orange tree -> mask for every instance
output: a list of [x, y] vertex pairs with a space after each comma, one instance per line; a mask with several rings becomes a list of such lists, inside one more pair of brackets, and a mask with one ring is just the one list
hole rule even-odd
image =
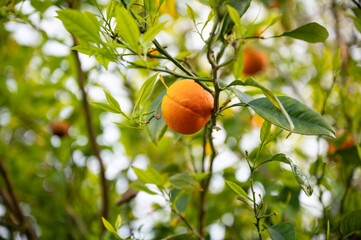
[[[316, 12], [323, 23], [333, 32], [330, 40], [327, 29], [306, 15], [308, 5], [297, 1], [218, 1], [214, 0], [184, 3], [171, 0], [119, 1], [112, 0], [105, 4], [99, 1], [57, 1], [45, 4], [41, 1], [31, 0], [33, 12], [27, 13], [17, 1], [2, 3], [2, 66], [3, 78], [1, 146], [1, 173], [3, 177], [0, 194], [6, 210], [1, 219], [10, 239], [21, 232], [29, 239], [45, 238], [78, 239], [112, 238], [127, 239], [284, 239], [308, 239], [314, 236], [326, 239], [355, 236], [361, 228], [359, 222], [361, 193], [357, 187], [361, 151], [359, 145], [360, 109], [359, 58], [349, 50], [356, 48], [360, 25], [360, 4], [356, 1], [345, 4], [334, 2], [330, 5], [319, 3], [319, 9], [329, 9], [328, 13]], [[45, 27], [37, 26], [33, 16], [39, 14], [41, 20], [55, 6], [56, 17], [70, 34], [62, 40], [57, 37], [52, 38]], [[43, 36], [42, 42], [32, 47], [23, 46], [11, 25], [12, 20], [26, 25]], [[52, 41], [72, 43], [71, 52], [57, 57], [49, 57], [45, 46]], [[353, 138], [352, 145], [329, 152], [324, 149], [326, 140], [337, 146], [343, 146], [342, 139], [334, 141], [335, 129], [342, 129]], [[341, 17], [347, 18], [354, 39], [345, 39], [341, 31]], [[118, 82], [107, 86], [97, 78], [111, 72]], [[119, 101], [114, 93], [116, 88], [124, 89], [126, 97]], [[85, 54], [98, 63], [86, 70]], [[256, 115], [264, 120], [260, 126], [250, 124]], [[318, 207], [319, 214], [306, 206], [310, 202]], [[118, 133], [116, 141], [106, 142], [111, 134]], [[336, 26], [326, 20], [327, 14], [332, 14]], [[153, 203], [151, 210], [144, 207], [147, 202]], [[31, 163], [21, 160], [31, 155]], [[36, 173], [34, 184], [28, 181]], [[104, 88], [100, 95], [95, 89]], [[109, 127], [109, 117], [114, 123]]]

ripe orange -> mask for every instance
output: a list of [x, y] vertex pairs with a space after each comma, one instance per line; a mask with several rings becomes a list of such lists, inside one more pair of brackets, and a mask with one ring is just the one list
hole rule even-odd
[[176, 82], [168, 88], [162, 102], [161, 108], [164, 120], [171, 129], [182, 134], [192, 134], [197, 132], [208, 122], [212, 115], [214, 101], [213, 96], [193, 80], [188, 79], [182, 80]]
[[68, 135], [68, 131], [70, 127], [69, 123], [66, 121], [55, 121], [51, 123], [51, 130], [53, 135], [58, 135], [56, 136], [62, 137]]
[[264, 51], [253, 48], [246, 48], [243, 52], [243, 60], [244, 62], [243, 73], [247, 75], [252, 75], [256, 74], [265, 69], [268, 64], [268, 57], [266, 53]]

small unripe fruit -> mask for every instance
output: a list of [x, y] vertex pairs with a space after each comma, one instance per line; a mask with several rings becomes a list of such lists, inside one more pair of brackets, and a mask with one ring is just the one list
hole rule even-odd
[[61, 137], [66, 136], [68, 135], [68, 131], [70, 127], [69, 123], [65, 121], [55, 121], [51, 123], [51, 128], [52, 134]]
[[260, 50], [253, 48], [245, 48], [243, 52], [243, 60], [244, 62], [243, 73], [247, 75], [254, 75], [260, 72], [266, 68], [268, 64], [268, 57], [266, 53], [261, 50]]
[[193, 80], [187, 79], [185, 80], [181, 80], [176, 82], [167, 89], [167, 92], [163, 99], [161, 107], [164, 120], [171, 129], [182, 134], [192, 134], [197, 132], [208, 122], [212, 115], [214, 101], [213, 96]]

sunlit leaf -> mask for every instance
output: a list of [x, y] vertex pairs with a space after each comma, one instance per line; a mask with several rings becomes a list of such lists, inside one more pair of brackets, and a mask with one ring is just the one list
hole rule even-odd
[[133, 113], [135, 113], [138, 109], [138, 108], [142, 106], [146, 103], [150, 96], [150, 94], [152, 90], [156, 80], [157, 80], [158, 74], [155, 74], [146, 80], [143, 84], [137, 96], [136, 102], [134, 106]]
[[266, 144], [268, 142], [268, 138], [270, 137], [271, 132], [271, 128], [272, 124], [270, 122], [266, 121], [264, 121], [261, 128], [260, 135], [260, 139], [263, 144]]
[[240, 17], [236, 9], [229, 5], [227, 5], [227, 8], [229, 15], [234, 23], [237, 25], [241, 25]]
[[139, 46], [140, 32], [136, 21], [133, 17], [129, 12], [128, 10], [123, 7], [119, 7], [118, 9], [117, 7], [116, 22], [117, 22], [116, 29], [124, 42], [133, 50], [137, 52], [139, 52]]
[[145, 192], [152, 195], [157, 195], [157, 193], [153, 191], [150, 190], [147, 186], [139, 184], [134, 183], [130, 183], [129, 186], [131, 188], [136, 190]]
[[[229, 3], [230, 6], [236, 10], [240, 18], [241, 18], [246, 11], [249, 7], [251, 2], [251, 0], [230, 0]], [[233, 27], [234, 23], [229, 15], [227, 15], [223, 23], [221, 33], [221, 37], [223, 38], [230, 33]]]
[[114, 226], [115, 226], [116, 229], [119, 229], [121, 225], [122, 221], [120, 216], [118, 213], [116, 221]]
[[[233, 67], [233, 74], [235, 79], [239, 79], [239, 78], [241, 75], [243, 68], [243, 48], [241, 46], [237, 49], [237, 53], [236, 60]], [[231, 84], [230, 86], [232, 86]]]
[[191, 18], [193, 22], [195, 22], [195, 18], [196, 16], [194, 10], [187, 4], [186, 3], [187, 8], [187, 12], [189, 17]]
[[117, 233], [116, 232], [114, 228], [106, 219], [102, 217], [102, 221], [105, 228], [109, 231], [113, 233]]
[[142, 37], [142, 43], [146, 43], [153, 40], [158, 33], [162, 30], [163, 30], [164, 26], [167, 22], [163, 22], [158, 24], [157, 24], [151, 27], [146, 31]]
[[64, 26], [69, 32], [73, 34], [81, 40], [88, 42], [98, 43], [102, 42], [100, 37], [99, 32], [100, 25], [96, 18], [92, 14], [88, 13], [82, 13], [76, 10], [72, 9], [63, 9], [57, 11], [58, 15], [57, 18], [63, 22]]
[[135, 167], [132, 167], [132, 168], [136, 174], [139, 180], [144, 183], [156, 184], [158, 186], [162, 186], [164, 182], [164, 180], [162, 176], [153, 168], [149, 166], [148, 165], [147, 170], [143, 170]]
[[287, 157], [284, 154], [280, 153], [282, 154], [277, 154], [272, 157], [271, 160], [272, 161], [278, 161], [283, 162], [290, 165], [292, 171], [295, 177], [295, 178], [307, 196], [311, 196], [313, 191], [310, 181], [308, 177], [298, 166], [293, 163], [291, 159]]
[[230, 188], [236, 193], [240, 196], [245, 198], [253, 202], [253, 201], [243, 189], [242, 187], [241, 187], [237, 184], [231, 181], [227, 180], [225, 181]]

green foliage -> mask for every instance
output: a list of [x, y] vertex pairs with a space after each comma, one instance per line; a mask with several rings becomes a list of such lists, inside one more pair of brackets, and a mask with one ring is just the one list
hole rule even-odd
[[361, 216], [361, 211], [359, 210], [357, 210], [349, 213], [343, 217], [341, 224], [341, 231], [343, 235], [346, 238], [356, 232], [361, 231], [361, 224], [359, 220]]
[[274, 155], [269, 161], [278, 161], [283, 162], [290, 165], [292, 171], [297, 181], [307, 196], [311, 196], [313, 192], [313, 190], [309, 179], [307, 175], [296, 165], [292, 162], [292, 160], [287, 157], [283, 154], [276, 154], [278, 155]]
[[119, 7], [116, 12], [116, 20], [117, 24], [115, 29], [124, 42], [125, 45], [129, 46], [129, 48], [137, 53], [141, 52], [140, 51], [139, 42], [140, 36], [140, 32], [136, 21], [127, 10], [123, 7]]
[[[279, 96], [278, 98], [282, 104], [289, 115], [291, 119], [294, 124], [294, 132], [305, 135], [326, 135], [324, 136], [334, 137], [334, 130], [321, 115], [306, 105], [300, 102], [295, 99], [285, 96]], [[280, 110], [273, 105], [269, 99], [265, 98], [261, 98], [259, 99], [255, 99], [247, 104], [258, 114], [264, 118], [268, 121], [284, 129], [289, 130], [289, 123]]]
[[281, 36], [285, 36], [305, 41], [312, 43], [323, 42], [327, 39], [329, 35], [326, 29], [322, 26], [317, 23], [312, 22], [314, 23], [309, 23], [293, 30], [288, 32], [283, 33]]
[[267, 228], [271, 236], [272, 240], [294, 240], [295, 238], [295, 232], [294, 225], [291, 223], [280, 223], [276, 225], [271, 227], [269, 227]]
[[241, 197], [242, 197], [251, 201], [253, 201], [243, 189], [237, 184], [231, 181], [226, 181], [227, 185], [236, 193]]
[[102, 43], [99, 33], [100, 27], [98, 21], [96, 17], [93, 13], [87, 12], [86, 11], [82, 13], [76, 10], [70, 9], [65, 9], [57, 11], [58, 15], [57, 18], [61, 20], [68, 31], [73, 34], [78, 38], [86, 42], [97, 43], [97, 44]]
[[[311, 16], [304, 2], [253, 0], [229, 0], [225, 1], [203, 0], [186, 4], [175, 0], [116, 1], [62, 1], [0, 1], [0, 89], [0, 161], [4, 165], [23, 214], [40, 239], [98, 239], [102, 231], [104, 239], [213, 239], [214, 226], [224, 229], [224, 239], [296, 239], [323, 238], [334, 240], [358, 237], [361, 194], [358, 185], [361, 154], [360, 140], [361, 110], [359, 39], [361, 10], [351, 1], [345, 4], [316, 1]], [[216, 108], [211, 119], [199, 133], [187, 136], [169, 130], [162, 116], [161, 103], [166, 91], [158, 76], [168, 85], [183, 79], [193, 79], [214, 96]], [[8, 202], [10, 191], [2, 168], [0, 174], [0, 204], [3, 208], [0, 220], [3, 226], [1, 238], [10, 239], [27, 235], [27, 226], [14, 208], [16, 201]], [[249, 76], [243, 74], [243, 51], [245, 47], [256, 48], [268, 55], [268, 64], [262, 72]], [[65, 122], [66, 134], [60, 136], [52, 129], [56, 122]], [[309, 196], [315, 191], [314, 202], [305, 204], [301, 189]], [[61, 23], [70, 34], [64, 34], [55, 22]], [[315, 215], [312, 206], [320, 207]], [[260, 7], [262, 14], [244, 14], [257, 12]], [[88, 99], [93, 106], [89, 107], [84, 99]], [[53, 19], [53, 11], [57, 11], [57, 19]], [[330, 39], [326, 28], [334, 34]], [[285, 169], [280, 163], [291, 166]], [[289, 38], [308, 42], [293, 41]]]
[[153, 168], [149, 166], [148, 165], [147, 170], [144, 170], [137, 168], [134, 167], [132, 168], [140, 181], [144, 183], [148, 183], [157, 185], [158, 187], [162, 187], [164, 183], [164, 180], [160, 174]]

